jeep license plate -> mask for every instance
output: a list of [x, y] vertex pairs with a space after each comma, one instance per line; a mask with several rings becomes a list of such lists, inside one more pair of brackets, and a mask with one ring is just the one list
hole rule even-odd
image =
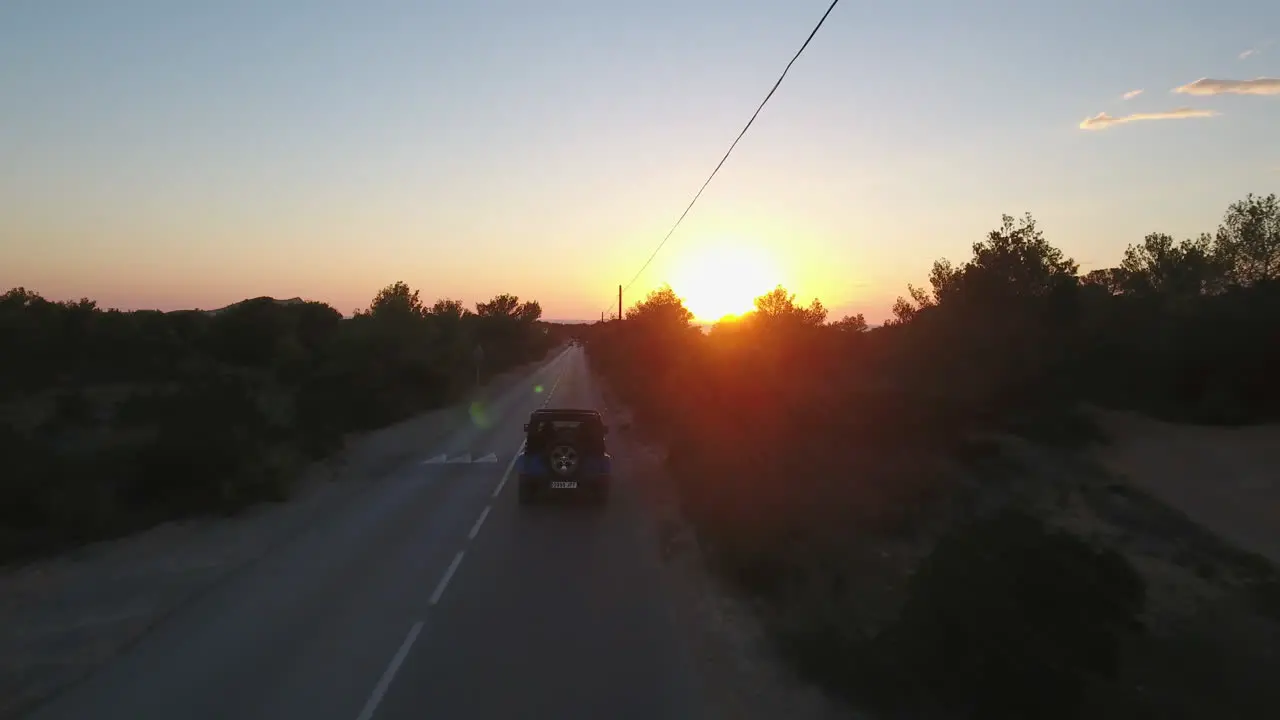
[[553, 489], [572, 489], [577, 487], [577, 483], [569, 481], [552, 481], [549, 486]]

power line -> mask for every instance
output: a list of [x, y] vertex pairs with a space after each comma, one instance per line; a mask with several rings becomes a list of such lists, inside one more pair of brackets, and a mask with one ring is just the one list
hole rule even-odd
[[801, 55], [838, 4], [839, 0], [833, 0], [804, 42], [787, 64], [779, 77], [733, 142], [675, 223], [645, 262], [628, 283], [623, 287], [622, 293], [629, 289], [651, 263], [679, 226], [712, 180], [717, 174], [737, 145], [752, 125], [761, 111], [781, 84], [792, 66]]

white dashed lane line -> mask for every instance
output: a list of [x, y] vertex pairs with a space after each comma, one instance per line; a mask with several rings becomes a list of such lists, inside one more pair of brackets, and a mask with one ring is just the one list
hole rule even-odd
[[462, 560], [466, 551], [459, 551], [448, 568], [435, 589], [430, 599], [430, 605], [436, 605], [439, 601]]
[[542, 404], [542, 407], [545, 408], [553, 397], [554, 393], [557, 388], [560, 381], [563, 376], [563, 370], [557, 377]]
[[395, 675], [407, 656], [410, 649], [423, 628], [423, 621], [419, 620], [414, 623], [405, 639], [377, 684], [357, 719], [360, 720], [370, 720], [388, 690]]
[[[525, 449], [525, 442], [523, 441], [511, 459], [491, 497], [496, 499], [503, 490], [518, 459], [520, 454]], [[542, 404], [541, 407], [545, 408], [552, 398], [563, 375], [563, 370], [557, 377]]]
[[[357, 720], [370, 720], [389, 688], [391, 683], [423, 628], [423, 621], [419, 620], [414, 623], [405, 639], [368, 699]], [[431, 606], [438, 604], [465, 555], [465, 549], [457, 553], [436, 587], [429, 600]], [[520, 454], [524, 449], [526, 443], [522, 442], [505, 471], [491, 497], [498, 498]], [[468, 534], [468, 541], [474, 540], [491, 510], [492, 506], [487, 503]], [[553, 396], [564, 373], [563, 369], [554, 382], [541, 406], [545, 408]], [[447, 457], [438, 456], [423, 463], [428, 464], [447, 462]], [[489, 455], [481, 460], [490, 462]]]
[[[431, 597], [430, 604], [434, 606], [438, 603], [464, 556], [464, 551], [459, 551], [443, 576]], [[499, 496], [507, 481], [521, 452], [525, 449], [524, 441], [511, 459], [491, 497], [495, 498]], [[486, 505], [479, 516], [468, 534], [468, 541], [474, 540], [491, 510], [491, 505]], [[563, 375], [563, 371], [557, 377], [543, 403], [543, 408], [550, 401]]]
[[468, 538], [472, 540], [475, 538], [488, 515], [491, 509], [487, 504], [486, 506], [473, 526], [468, 536]]
[[491, 498], [497, 498], [503, 489], [516, 462], [519, 458], [520, 453], [524, 450], [525, 445], [523, 441], [520, 447], [513, 456], [502, 476], [499, 483], [492, 494]]

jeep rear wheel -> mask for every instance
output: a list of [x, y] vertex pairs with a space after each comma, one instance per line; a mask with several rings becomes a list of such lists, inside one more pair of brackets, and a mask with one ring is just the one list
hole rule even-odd
[[577, 473], [581, 464], [581, 455], [573, 444], [567, 443], [557, 443], [548, 451], [548, 461], [553, 472], [557, 475], [563, 477], [571, 477]]

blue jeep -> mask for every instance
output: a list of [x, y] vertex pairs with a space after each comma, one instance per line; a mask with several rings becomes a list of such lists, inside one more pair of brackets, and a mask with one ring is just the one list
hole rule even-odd
[[533, 412], [525, 425], [526, 441], [517, 461], [519, 503], [528, 504], [543, 495], [567, 495], [588, 494], [599, 503], [607, 501], [611, 480], [611, 456], [607, 453], [604, 440], [607, 429], [599, 412], [585, 409], [541, 409]]

